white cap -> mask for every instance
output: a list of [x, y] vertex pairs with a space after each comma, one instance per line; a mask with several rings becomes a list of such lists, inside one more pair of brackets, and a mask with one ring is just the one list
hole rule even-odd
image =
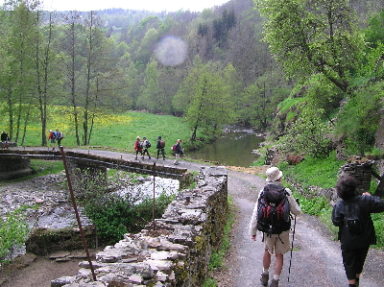
[[267, 169], [266, 173], [267, 177], [266, 181], [269, 182], [273, 182], [278, 180], [282, 178], [283, 174], [277, 167], [271, 167]]

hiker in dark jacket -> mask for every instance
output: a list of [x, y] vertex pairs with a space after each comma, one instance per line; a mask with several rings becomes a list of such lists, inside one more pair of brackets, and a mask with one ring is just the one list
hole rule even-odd
[[1, 142], [5, 142], [9, 140], [8, 138], [8, 134], [4, 131], [2, 131], [1, 136]]
[[333, 224], [339, 227], [338, 238], [341, 243], [341, 247], [343, 262], [349, 286], [352, 287], [359, 286], [359, 280], [370, 245], [376, 243], [376, 238], [375, 231], [371, 217], [371, 213], [378, 213], [384, 211], [384, 200], [377, 197], [373, 196], [366, 192], [361, 195], [357, 193], [356, 188], [358, 183], [356, 179], [350, 176], [342, 176], [337, 184], [336, 188], [338, 196], [341, 198], [334, 206], [332, 214], [332, 220]]
[[163, 138], [160, 136], [159, 135], [157, 142], [156, 149], [157, 147], [157, 159], [159, 159], [159, 158], [160, 152], [163, 158], [164, 161], [165, 159], [165, 141], [161, 139]]
[[[263, 259], [263, 270], [260, 279], [262, 286], [267, 286], [269, 279], [269, 270], [271, 263], [272, 255], [275, 254], [275, 259], [273, 275], [271, 282], [270, 287], [278, 287], [279, 283], [280, 275], [282, 271], [284, 260], [284, 254], [290, 250], [289, 227], [287, 228], [289, 229], [278, 234], [269, 234], [263, 233], [263, 240], [265, 244]], [[256, 241], [256, 235], [258, 227], [258, 210], [259, 200], [267, 186], [271, 185], [280, 186], [280, 192], [285, 192], [289, 204], [290, 212], [298, 216], [301, 212], [300, 207], [292, 195], [290, 189], [284, 188], [281, 184], [283, 173], [276, 167], [271, 167], [266, 171], [267, 179], [266, 178], [267, 184], [259, 193], [258, 199], [256, 202], [251, 219], [250, 226], [250, 234], [252, 239]]]
[[8, 143], [9, 139], [8, 134], [4, 131], [2, 131], [0, 141], [1, 139], [2, 145], [2, 149], [7, 149], [8, 147]]
[[145, 154], [147, 154], [148, 158], [151, 159], [151, 157], [148, 150], [151, 146], [150, 142], [149, 141], [146, 137], [143, 137], [143, 141], [142, 145], [143, 144], [142, 158], [144, 161]]
[[177, 165], [179, 164], [179, 159], [184, 153], [182, 146], [182, 141], [181, 139], [177, 139], [176, 143], [172, 148], [172, 149], [174, 153], [176, 158], [174, 164]]

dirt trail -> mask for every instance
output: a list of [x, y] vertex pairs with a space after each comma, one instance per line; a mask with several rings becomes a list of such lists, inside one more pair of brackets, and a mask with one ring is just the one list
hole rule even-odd
[[0, 273], [0, 287], [51, 287], [51, 280], [63, 276], [69, 276], [77, 274], [79, 268], [78, 264], [81, 260], [72, 260], [65, 262], [58, 263], [47, 258], [43, 257], [36, 257], [32, 256], [33, 259], [31, 261], [31, 255], [28, 255], [23, 258], [19, 258], [18, 261], [9, 266]]

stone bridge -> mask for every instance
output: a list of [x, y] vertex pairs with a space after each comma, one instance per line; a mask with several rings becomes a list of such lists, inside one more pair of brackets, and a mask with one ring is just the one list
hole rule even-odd
[[[180, 181], [180, 185], [189, 180], [188, 177], [187, 169], [173, 167], [162, 164], [157, 164], [154, 162], [141, 162], [132, 159], [132, 155], [124, 153], [96, 150], [65, 149], [65, 153], [67, 161], [71, 170], [78, 170], [85, 176], [91, 178], [97, 178], [106, 179], [106, 169], [108, 168], [143, 174], [155, 175], [160, 177], [176, 179]], [[4, 150], [0, 150], [0, 179], [9, 179], [25, 175], [33, 172], [30, 167], [30, 159], [55, 160], [62, 160], [63, 158], [60, 151], [50, 151], [45, 147], [20, 147]]]
[[73, 276], [64, 276], [51, 281], [51, 287], [139, 287], [149, 286], [154, 287], [198, 287], [203, 286], [203, 282], [208, 273], [208, 266], [211, 255], [218, 247], [221, 241], [228, 210], [227, 197], [228, 193], [227, 184], [227, 172], [224, 168], [216, 167], [202, 168], [199, 175], [195, 178], [196, 188], [183, 190], [168, 207], [161, 218], [156, 219], [148, 224], [145, 229], [136, 234], [125, 234], [124, 239], [96, 254], [96, 258], [92, 263], [96, 276], [97, 281], [93, 281], [89, 263], [85, 261], [79, 264], [80, 268], [77, 274]]
[[[164, 165], [157, 165], [153, 162], [138, 162], [133, 160], [132, 154], [124, 154], [108, 151], [68, 149], [65, 156], [72, 166], [82, 169], [96, 169], [101, 170], [111, 168], [178, 179], [182, 182], [192, 180], [196, 183], [180, 192], [161, 217], [152, 221], [140, 232], [136, 234], [126, 234], [122, 240], [112, 246], [108, 246], [96, 255], [96, 260], [92, 262], [97, 278], [97, 282], [92, 280], [89, 262], [81, 262], [78, 274], [74, 276], [65, 276], [51, 281], [51, 287], [96, 287], [117, 286], [196, 287], [201, 286], [208, 272], [208, 266], [211, 255], [219, 246], [227, 216], [227, 197], [228, 193], [227, 184], [228, 179], [226, 169], [218, 167], [201, 167], [200, 174], [193, 177], [187, 170]], [[7, 173], [13, 170], [28, 168], [30, 159], [61, 160], [63, 156], [58, 152], [52, 152], [44, 148], [13, 148], [8, 150], [0, 151], [0, 172]]]

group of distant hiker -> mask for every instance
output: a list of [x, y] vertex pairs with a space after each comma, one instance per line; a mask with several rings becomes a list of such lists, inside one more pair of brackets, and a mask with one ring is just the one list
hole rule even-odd
[[0, 136], [1, 144], [2, 149], [8, 149], [8, 143], [10, 140], [8, 134], [4, 131], [3, 130]]
[[53, 152], [55, 149], [55, 144], [57, 143], [58, 148], [59, 147], [61, 146], [61, 142], [64, 137], [64, 134], [57, 129], [55, 131], [51, 130], [49, 130], [48, 138], [49, 146], [52, 150]]
[[[266, 184], [259, 194], [252, 215], [250, 225], [250, 236], [255, 241], [257, 230], [263, 233], [264, 251], [262, 263], [263, 267], [260, 278], [261, 286], [267, 286], [270, 281], [270, 287], [278, 287], [284, 260], [284, 254], [291, 250], [291, 261], [296, 224], [296, 217], [301, 211], [298, 201], [294, 199], [290, 190], [282, 185], [283, 173], [276, 167], [270, 167], [266, 172]], [[349, 287], [359, 286], [360, 277], [369, 248], [369, 246], [376, 243], [376, 236], [370, 213], [384, 212], [384, 200], [367, 192], [361, 194], [357, 192], [358, 182], [353, 176], [343, 175], [339, 180], [336, 186], [337, 193], [340, 198], [334, 206], [332, 214], [332, 221], [334, 225], [339, 227], [338, 238], [341, 243], [342, 256]], [[275, 256], [274, 268], [272, 280], [270, 280], [269, 271], [272, 255]], [[292, 213], [294, 221], [293, 229], [291, 227]], [[290, 241], [290, 233], [292, 229], [292, 245]], [[288, 283], [291, 266], [290, 262], [288, 278]]]
[[[145, 159], [145, 155], [147, 155], [149, 160], [150, 158], [151, 160], [151, 156], [149, 152], [149, 148], [151, 148], [151, 143], [146, 137], [140, 138], [140, 136], [137, 136], [134, 145], [135, 155], [135, 159], [138, 160], [138, 155], [140, 155], [143, 161]], [[171, 148], [172, 152], [175, 155], [176, 159], [174, 163], [175, 165], [179, 164], [179, 159], [184, 153], [182, 146], [182, 141], [178, 138], [176, 142]], [[165, 147], [166, 145], [164, 139], [163, 140], [161, 136], [158, 136], [156, 143], [157, 155], [156, 159], [157, 158], [158, 160], [161, 155], [163, 159], [164, 161], [165, 159]]]

